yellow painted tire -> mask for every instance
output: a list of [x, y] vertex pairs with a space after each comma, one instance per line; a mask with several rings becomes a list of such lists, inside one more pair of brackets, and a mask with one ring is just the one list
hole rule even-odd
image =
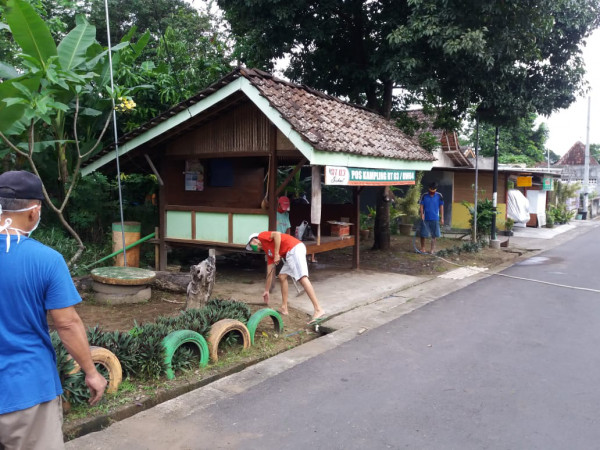
[[249, 348], [251, 344], [250, 334], [246, 326], [240, 321], [232, 319], [223, 319], [216, 322], [211, 326], [207, 340], [211, 362], [214, 363], [218, 361], [218, 347], [222, 338], [230, 332], [234, 331], [238, 331], [242, 337], [244, 349]]
[[[117, 392], [118, 388], [122, 381], [122, 368], [120, 362], [114, 353], [105, 348], [94, 346], [90, 347], [92, 359], [95, 364], [99, 364], [106, 368], [109, 374], [108, 385], [105, 392], [109, 394]], [[78, 363], [74, 360], [74, 369], [68, 374], [73, 374], [78, 373], [81, 369]]]

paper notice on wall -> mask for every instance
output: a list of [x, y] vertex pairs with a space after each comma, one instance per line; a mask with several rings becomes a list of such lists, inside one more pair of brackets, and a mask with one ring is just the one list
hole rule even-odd
[[184, 175], [185, 173], [185, 191], [204, 191], [204, 166], [200, 161], [196, 160], [187, 160]]

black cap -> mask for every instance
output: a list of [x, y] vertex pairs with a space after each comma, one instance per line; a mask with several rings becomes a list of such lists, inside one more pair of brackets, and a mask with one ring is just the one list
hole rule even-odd
[[438, 186], [437, 181], [436, 183], [435, 181], [430, 183], [428, 188], [432, 190], [436, 190]]
[[31, 199], [44, 200], [42, 185], [40, 178], [34, 174], [26, 171], [9, 171], [0, 174], [0, 197], [19, 199]]

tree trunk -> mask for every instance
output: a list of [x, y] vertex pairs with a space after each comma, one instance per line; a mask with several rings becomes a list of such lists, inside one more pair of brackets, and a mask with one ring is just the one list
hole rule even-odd
[[377, 93], [376, 84], [367, 84], [365, 91], [367, 102], [366, 107], [374, 111], [380, 111], [380, 106], [379, 99]]
[[388, 121], [391, 117], [391, 112], [393, 104], [393, 83], [392, 79], [384, 82], [384, 89], [382, 103], [381, 113]]
[[190, 309], [203, 307], [209, 299], [213, 289], [215, 280], [216, 264], [215, 256], [209, 256], [208, 258], [196, 265], [190, 267], [190, 272], [191, 280], [187, 288], [186, 310]]
[[389, 250], [390, 246], [390, 216], [389, 212], [390, 200], [390, 190], [388, 186], [380, 188], [377, 197], [376, 210], [376, 214], [374, 228], [374, 243], [372, 249], [375, 250]]

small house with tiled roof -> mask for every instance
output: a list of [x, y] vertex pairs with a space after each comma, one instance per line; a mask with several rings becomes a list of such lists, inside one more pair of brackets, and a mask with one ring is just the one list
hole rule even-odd
[[[319, 192], [321, 183], [313, 183], [313, 202], [303, 210], [307, 220], [316, 226], [317, 242], [307, 242], [308, 254], [349, 246], [354, 246], [354, 267], [358, 267], [360, 186], [375, 185], [414, 184], [415, 171], [429, 171], [435, 158], [414, 140], [400, 131], [393, 122], [376, 113], [304, 86], [285, 81], [255, 69], [238, 68], [211, 86], [122, 137], [119, 141], [118, 151], [121, 167], [149, 167], [159, 178], [159, 227], [160, 269], [166, 268], [167, 245], [190, 245], [243, 252], [250, 232], [276, 229], [276, 200], [303, 166], [311, 166], [312, 179], [324, 179], [325, 185], [341, 185], [352, 191], [353, 204], [337, 205], [321, 205]], [[89, 161], [82, 171], [83, 176], [115, 162], [117, 152], [109, 147]], [[351, 225], [349, 235], [332, 236], [330, 221], [340, 221], [347, 217]], [[294, 167], [285, 180], [278, 180], [278, 167]], [[302, 211], [302, 207], [293, 206], [290, 219]]]
[[[460, 148], [456, 131], [436, 129], [433, 125], [433, 118], [420, 109], [407, 112], [409, 116], [420, 124], [417, 136], [422, 133], [429, 132], [439, 141], [439, 147], [432, 152], [436, 159], [430, 172], [425, 174], [422, 182], [425, 186], [432, 181], [436, 181], [445, 200], [444, 221], [454, 229], [469, 229], [471, 214], [464, 205], [464, 201], [472, 206], [474, 202], [474, 185], [478, 184], [478, 200], [493, 199], [493, 158], [480, 156], [476, 159], [473, 149]], [[544, 183], [544, 180], [559, 178], [561, 168], [548, 168], [544, 166], [533, 168], [518, 165], [500, 164], [498, 172], [497, 195], [497, 208], [499, 212], [497, 223], [500, 230], [504, 228], [507, 215], [508, 188], [512, 186], [522, 191], [524, 195], [533, 197], [552, 183]], [[539, 226], [537, 210], [532, 215], [531, 226]], [[529, 185], [525, 187], [517, 186], [519, 180], [530, 181]], [[545, 192], [543, 201], [545, 206]]]
[[[558, 167], [563, 169], [562, 176], [563, 181], [574, 182], [578, 182], [582, 183], [584, 178], [585, 160], [585, 145], [580, 141], [578, 141], [567, 151], [553, 167]], [[595, 186], [597, 183], [600, 165], [596, 159], [590, 155], [589, 162], [589, 182], [591, 186]]]

